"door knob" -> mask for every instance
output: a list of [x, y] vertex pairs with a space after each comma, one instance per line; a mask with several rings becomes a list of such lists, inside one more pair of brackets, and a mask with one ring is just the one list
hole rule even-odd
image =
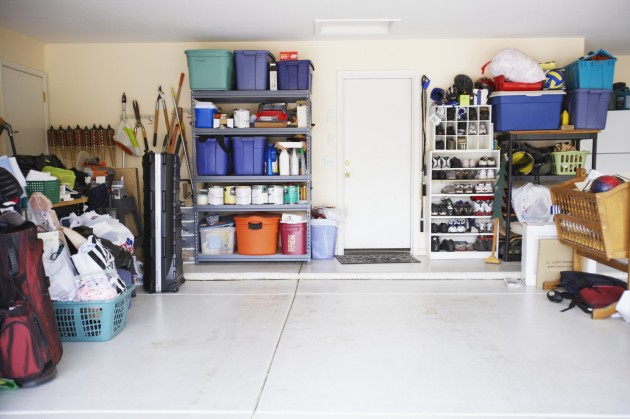
[[348, 160], [346, 160], [345, 163], [346, 166], [349, 166], [350, 165], [350, 161]]
[[345, 177], [348, 178], [350, 177], [350, 173], [349, 172], [345, 172]]

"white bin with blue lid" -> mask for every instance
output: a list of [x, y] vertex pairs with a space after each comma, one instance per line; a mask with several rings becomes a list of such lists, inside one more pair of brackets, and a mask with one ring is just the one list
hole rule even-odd
[[332, 259], [335, 255], [335, 251], [337, 235], [337, 221], [330, 219], [311, 219], [311, 253], [312, 259], [320, 260], [325, 259]]

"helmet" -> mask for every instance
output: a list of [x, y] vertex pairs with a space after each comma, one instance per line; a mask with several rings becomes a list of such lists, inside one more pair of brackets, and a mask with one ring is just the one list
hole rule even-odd
[[473, 84], [472, 79], [468, 76], [463, 74], [458, 74], [454, 79], [454, 85], [457, 89], [460, 94], [472, 94]]
[[595, 179], [591, 184], [590, 188], [590, 192], [594, 193], [605, 192], [610, 190], [619, 185], [623, 182], [618, 178], [614, 176], [604, 175]]
[[512, 154], [512, 167], [515, 172], [521, 175], [526, 175], [530, 173], [534, 168], [534, 158], [528, 152], [524, 151], [518, 151]]

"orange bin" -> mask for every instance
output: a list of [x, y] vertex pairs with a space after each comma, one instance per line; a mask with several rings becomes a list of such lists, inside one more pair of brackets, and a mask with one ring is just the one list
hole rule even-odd
[[237, 215], [234, 218], [236, 226], [237, 252], [242, 255], [269, 255], [277, 253], [278, 249], [278, 229], [279, 219], [281, 218], [280, 214], [266, 213], [253, 213], [255, 214]]

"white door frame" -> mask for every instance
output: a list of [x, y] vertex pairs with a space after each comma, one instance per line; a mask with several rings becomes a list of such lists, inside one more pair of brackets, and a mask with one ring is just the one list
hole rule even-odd
[[[345, 118], [344, 111], [344, 97], [343, 86], [345, 80], [356, 79], [410, 79], [412, 88], [412, 143], [410, 159], [412, 176], [410, 193], [412, 205], [411, 211], [410, 232], [411, 254], [417, 254], [421, 253], [420, 213], [421, 209], [421, 164], [420, 127], [421, 121], [420, 96], [421, 76], [419, 70], [397, 70], [393, 71], [338, 71], [337, 76], [337, 196], [337, 206], [343, 210], [344, 196], [344, 176], [345, 170], [344, 163], [345, 159], [344, 152], [345, 139], [343, 135], [345, 127], [344, 122]], [[345, 250], [344, 230], [342, 224], [338, 230], [337, 245], [337, 254], [343, 255]], [[387, 104], [383, 104], [386, 110]]]
[[[42, 78], [42, 87], [45, 97], [43, 102], [44, 112], [44, 126], [49, 128], [50, 124], [49, 122], [48, 103], [47, 78], [46, 73], [6, 60], [0, 58], [0, 87], [2, 86], [3, 80], [3, 69], [6, 67]], [[4, 92], [3, 88], [0, 92], [0, 116], [5, 115], [5, 103]], [[47, 128], [44, 133], [44, 138], [42, 138], [46, 150], [46, 154], [50, 154], [49, 145], [48, 147]], [[16, 143], [16, 147], [19, 152], [19, 147]], [[10, 123], [12, 121], [6, 121]]]

